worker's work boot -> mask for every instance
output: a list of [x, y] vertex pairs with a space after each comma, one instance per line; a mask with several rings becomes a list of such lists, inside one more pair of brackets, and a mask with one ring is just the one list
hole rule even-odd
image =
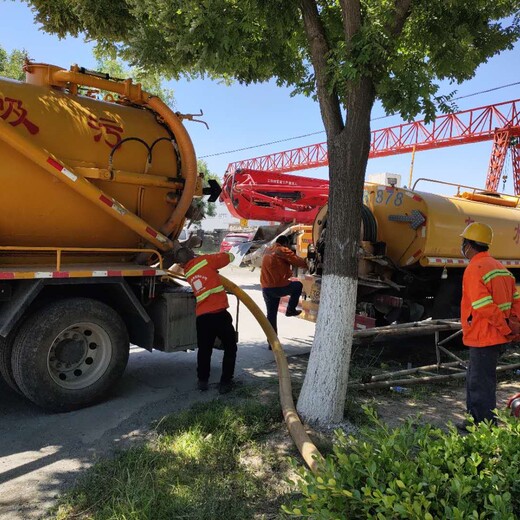
[[302, 312], [301, 310], [293, 309], [288, 309], [286, 312], [286, 316], [288, 317], [299, 316]]
[[209, 387], [208, 382], [206, 381], [199, 380], [198, 383], [198, 389], [201, 391], [207, 391]]

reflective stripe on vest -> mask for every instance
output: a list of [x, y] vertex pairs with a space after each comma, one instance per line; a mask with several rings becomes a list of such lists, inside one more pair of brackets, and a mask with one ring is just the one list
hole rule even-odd
[[199, 303], [204, 300], [212, 294], [213, 294], [225, 291], [224, 287], [221, 285], [214, 288], [208, 290], [202, 293], [198, 296], [196, 298], [197, 303]]
[[207, 260], [203, 260], [193, 266], [189, 271], [185, 273], [185, 277], [187, 278], [191, 276], [200, 269], [208, 265], [208, 264]]
[[490, 271], [483, 276], [482, 277], [483, 282], [486, 283], [497, 277], [506, 277], [510, 276], [513, 277], [513, 276], [508, 270], [504, 269], [496, 269]]
[[[491, 296], [487, 296], [474, 302], [471, 304], [474, 309], [478, 309], [494, 303], [494, 302]], [[503, 311], [509, 310], [513, 307], [511, 302], [504, 302], [506, 303], [499, 304], [497, 305], [500, 310]]]
[[491, 296], [487, 296], [482, 298], [471, 303], [471, 304], [474, 309], [478, 309], [493, 303], [493, 300]]
[[520, 297], [520, 295], [516, 290], [513, 296], [513, 299], [519, 299]]

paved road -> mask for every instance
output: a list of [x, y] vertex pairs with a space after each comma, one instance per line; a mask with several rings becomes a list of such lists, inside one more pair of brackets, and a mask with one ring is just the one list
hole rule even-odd
[[[189, 406], [195, 402], [213, 399], [218, 396], [216, 389], [220, 371], [221, 352], [215, 351], [212, 362], [213, 369], [210, 383], [215, 383], [206, 394], [195, 390], [196, 352], [166, 354], [159, 352], [151, 353], [132, 347], [127, 371], [108, 401], [90, 408], [65, 414], [48, 414], [32, 405], [0, 383], [0, 518], [12, 520], [40, 518], [62, 490], [74, 483], [78, 476], [99, 457], [108, 455], [118, 448], [127, 446], [146, 437], [151, 423], [164, 415]], [[245, 308], [241, 306], [239, 330], [240, 338], [236, 375], [243, 380], [258, 381], [275, 375], [276, 368], [260, 327]], [[280, 339], [288, 356], [306, 353], [310, 347], [315, 325], [299, 319], [279, 318]], [[258, 282], [258, 271], [253, 272], [229, 266], [223, 274], [245, 289], [263, 309], [263, 303]]]

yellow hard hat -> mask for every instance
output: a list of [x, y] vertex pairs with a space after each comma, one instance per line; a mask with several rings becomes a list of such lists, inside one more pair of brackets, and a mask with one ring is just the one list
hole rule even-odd
[[490, 245], [493, 239], [493, 231], [491, 227], [486, 224], [481, 223], [477, 222], [473, 222], [466, 227], [461, 235], [461, 237], [481, 244]]

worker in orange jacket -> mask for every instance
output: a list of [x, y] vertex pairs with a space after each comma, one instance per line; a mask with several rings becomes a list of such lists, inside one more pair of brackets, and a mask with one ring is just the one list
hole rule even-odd
[[468, 225], [461, 235], [462, 239], [461, 253], [470, 261], [464, 272], [461, 308], [461, 321], [464, 344], [469, 347], [469, 364], [467, 376], [467, 410], [473, 417], [477, 424], [485, 419], [496, 422], [493, 411], [496, 407], [496, 370], [498, 358], [507, 343], [516, 339], [520, 329], [520, 294], [516, 291], [515, 278], [501, 263], [490, 256], [488, 249], [492, 242], [493, 232], [488, 225], [475, 222]]
[[277, 333], [277, 315], [280, 298], [284, 296], [290, 296], [286, 312], [286, 316], [297, 316], [302, 312], [296, 309], [303, 289], [302, 283], [298, 281], [291, 281], [292, 273], [292, 266], [304, 268], [307, 268], [306, 260], [299, 257], [288, 247], [289, 241], [287, 237], [283, 235], [277, 238], [274, 245], [267, 250], [262, 259], [260, 283], [261, 283], [263, 297], [266, 304], [267, 313], [267, 317], [273, 328]]
[[234, 257], [231, 253], [224, 253], [196, 256], [191, 249], [183, 247], [175, 252], [175, 261], [183, 267], [186, 278], [193, 290], [196, 301], [196, 322], [198, 350], [197, 355], [197, 366], [198, 386], [199, 390], [204, 391], [208, 390], [208, 385], [212, 352], [217, 336], [221, 341], [224, 351], [221, 377], [219, 387], [219, 393], [224, 394], [232, 390], [235, 384], [233, 379], [237, 352], [236, 333], [232, 323], [232, 317], [227, 310], [229, 306], [227, 295], [221, 282], [218, 270], [233, 261]]

